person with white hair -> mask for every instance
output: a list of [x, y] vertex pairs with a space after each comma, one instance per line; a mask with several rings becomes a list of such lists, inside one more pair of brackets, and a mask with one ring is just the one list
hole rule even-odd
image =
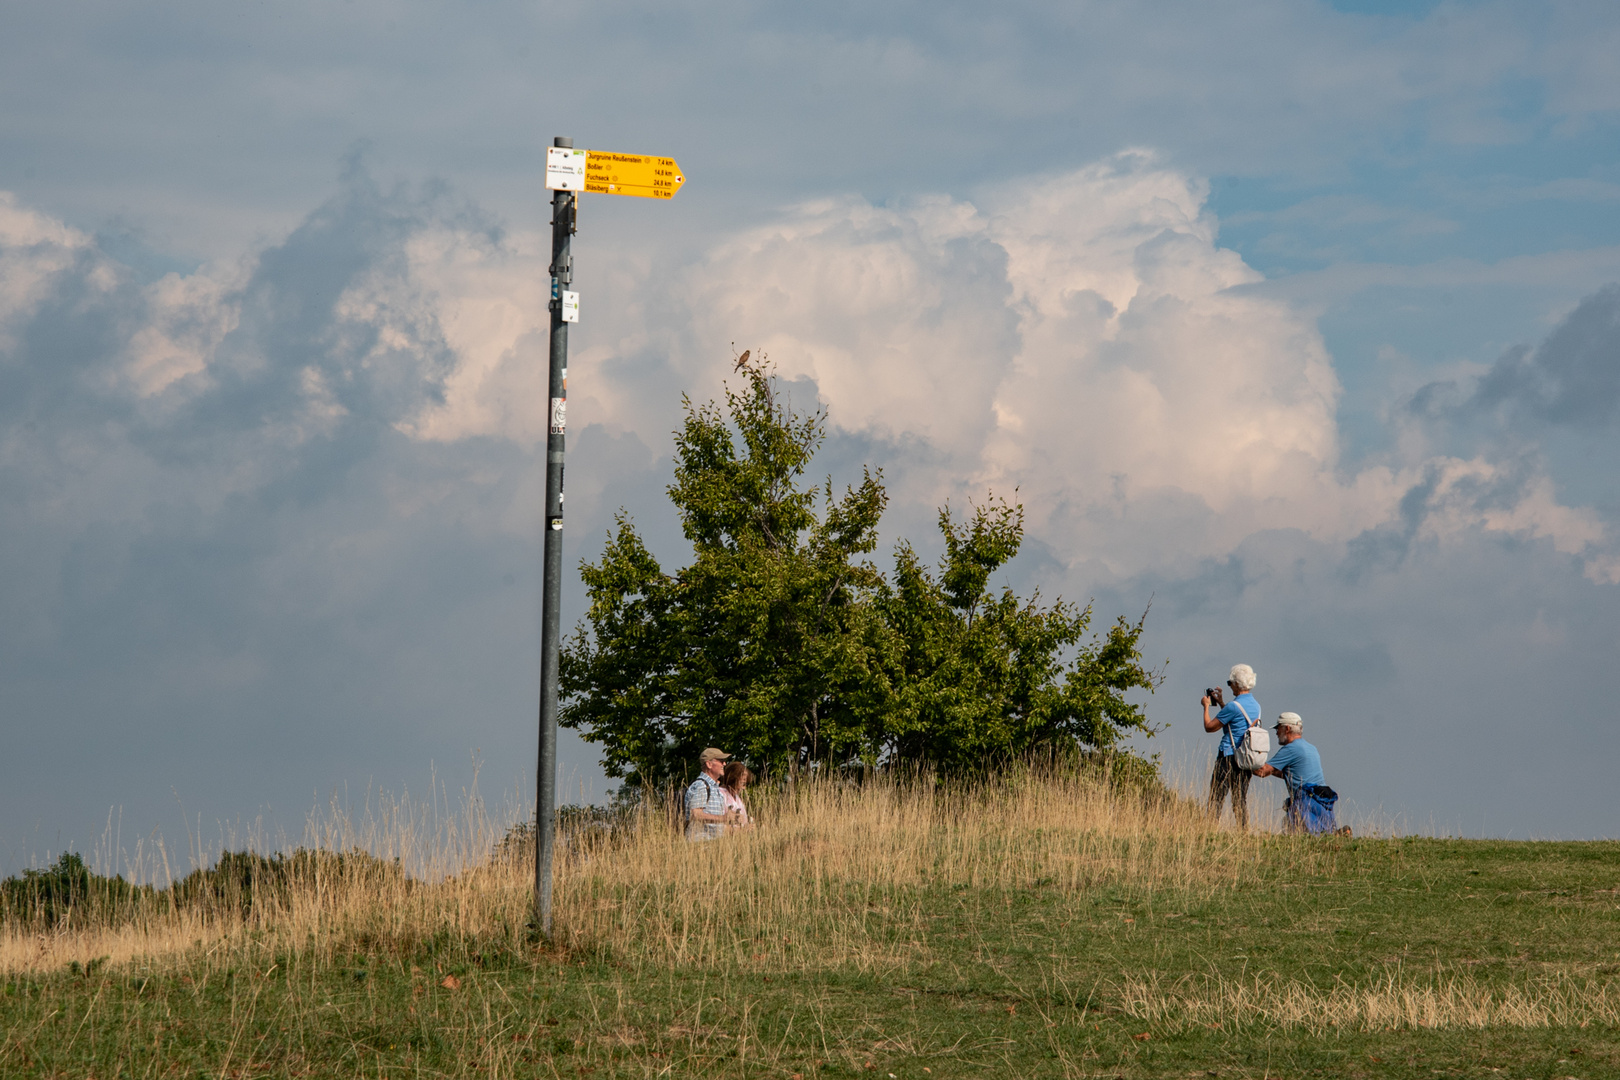
[[[1240, 828], [1247, 829], [1247, 794], [1251, 773], [1238, 767], [1234, 754], [1251, 725], [1259, 722], [1262, 709], [1252, 693], [1257, 680], [1254, 670], [1249, 664], [1237, 664], [1231, 668], [1227, 684], [1234, 696], [1232, 701], [1223, 705], [1221, 690], [1211, 689], [1201, 698], [1204, 729], [1208, 732], [1222, 731], [1210, 784], [1208, 811], [1217, 818], [1224, 803], [1229, 795], [1234, 818]], [[1213, 716], [1210, 709], [1212, 703], [1220, 708]]]
[[1318, 750], [1302, 737], [1302, 718], [1297, 712], [1281, 712], [1275, 727], [1280, 748], [1252, 774], [1260, 777], [1281, 776], [1289, 789], [1289, 798], [1285, 803], [1285, 826], [1288, 832], [1335, 833], [1349, 836], [1349, 829], [1337, 829], [1334, 812], [1338, 794], [1326, 785]]

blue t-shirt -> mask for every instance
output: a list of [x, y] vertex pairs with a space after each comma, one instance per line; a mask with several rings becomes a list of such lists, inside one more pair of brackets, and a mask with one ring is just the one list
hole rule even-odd
[[1246, 692], [1227, 704], [1214, 717], [1225, 726], [1218, 750], [1219, 756], [1231, 756], [1234, 752], [1234, 746], [1241, 742], [1251, 722], [1257, 722], [1261, 716], [1260, 706], [1251, 693]]
[[1272, 754], [1266, 763], [1283, 775], [1291, 796], [1302, 786], [1325, 784], [1319, 753], [1316, 748], [1301, 737], [1281, 747]]

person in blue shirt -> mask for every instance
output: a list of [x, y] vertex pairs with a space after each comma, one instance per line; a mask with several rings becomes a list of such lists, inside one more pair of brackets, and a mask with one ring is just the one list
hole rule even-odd
[[[1261, 719], [1261, 709], [1252, 692], [1257, 680], [1253, 668], [1245, 663], [1231, 667], [1227, 684], [1234, 696], [1232, 702], [1222, 705], [1220, 691], [1201, 697], [1204, 729], [1208, 732], [1222, 731], [1210, 783], [1209, 810], [1212, 816], [1218, 817], [1224, 802], [1230, 796], [1234, 819], [1240, 828], [1247, 829], [1247, 794], [1251, 773], [1237, 767], [1233, 754], [1250, 726]], [[1221, 707], [1213, 716], [1210, 709], [1212, 703]]]
[[1253, 774], [1260, 777], [1281, 776], [1289, 789], [1289, 798], [1285, 806], [1287, 831], [1292, 832], [1336, 832], [1348, 835], [1348, 829], [1337, 830], [1332, 808], [1338, 796], [1326, 785], [1318, 750], [1302, 738], [1302, 718], [1296, 712], [1282, 712], [1275, 727], [1280, 748]]

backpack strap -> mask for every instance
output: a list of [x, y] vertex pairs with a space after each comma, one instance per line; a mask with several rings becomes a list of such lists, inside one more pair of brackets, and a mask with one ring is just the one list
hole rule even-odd
[[1257, 722], [1258, 717], [1253, 719], [1249, 718], [1245, 708], [1241, 704], [1237, 698], [1233, 699], [1232, 704], [1237, 707], [1245, 719], [1247, 724], [1251, 726]]
[[[706, 800], [703, 808], [706, 812], [708, 808], [708, 803], [712, 800], [715, 788], [712, 779], [705, 774], [701, 774], [697, 779], [704, 783], [706, 790]], [[711, 824], [707, 822], [703, 824]]]
[[[1235, 756], [1239, 744], [1232, 736], [1230, 720], [1222, 725], [1228, 740], [1231, 744]], [[1253, 726], [1257, 722], [1258, 718], [1253, 719], [1249, 718], [1246, 710], [1235, 697], [1231, 704], [1238, 708], [1249, 726]]]

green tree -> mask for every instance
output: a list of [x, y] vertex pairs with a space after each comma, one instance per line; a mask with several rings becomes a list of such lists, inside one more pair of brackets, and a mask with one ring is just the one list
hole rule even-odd
[[898, 548], [894, 580], [878, 601], [885, 621], [900, 640], [895, 700], [884, 721], [884, 753], [898, 760], [925, 762], [946, 774], [972, 771], [1039, 749], [1110, 748], [1129, 730], [1151, 732], [1142, 707], [1125, 700], [1130, 689], [1153, 689], [1159, 677], [1143, 665], [1138, 643], [1146, 621], [1117, 620], [1102, 641], [1086, 641], [1092, 610], [1060, 601], [1042, 608], [1038, 593], [1025, 602], [1008, 587], [992, 593], [988, 579], [1017, 553], [1023, 537], [1023, 508], [1002, 503], [976, 507], [966, 526], [954, 520], [947, 506], [938, 517], [946, 548], [936, 580], [906, 542]]
[[121, 875], [106, 877], [92, 872], [78, 853], [64, 851], [53, 865], [43, 870], [28, 869], [20, 876], [8, 877], [0, 882], [0, 922], [12, 921], [33, 922], [52, 928], [75, 911], [79, 920], [92, 919], [105, 920], [113, 913], [126, 909], [151, 897], [153, 890], [148, 886], [136, 886], [125, 881]]
[[741, 390], [726, 389], [725, 409], [685, 402], [686, 420], [676, 439], [675, 482], [668, 488], [695, 557], [676, 574], [665, 573], [622, 511], [599, 562], [581, 567], [591, 606], [561, 657], [562, 723], [601, 745], [608, 775], [655, 782], [687, 775], [704, 745], [720, 745], [768, 768], [903, 760], [957, 773], [1046, 746], [1111, 747], [1123, 731], [1147, 728], [1142, 710], [1123, 695], [1156, 684], [1137, 650], [1143, 624], [1118, 621], [1101, 643], [1085, 641], [1092, 610], [1020, 601], [1009, 588], [992, 594], [989, 577], [1017, 553], [1023, 534], [1022, 507], [979, 506], [966, 526], [940, 514], [946, 549], [937, 580], [905, 542], [899, 546], [892, 582], [869, 561], [886, 499], [879, 472], [835, 498], [830, 480], [818, 488], [803, 477], [824, 432], [825, 414], [798, 415], [778, 399], [772, 373], [745, 353], [737, 365], [746, 380]]
[[726, 411], [685, 401], [686, 421], [677, 435], [675, 482], [668, 488], [694, 552], [692, 563], [666, 575], [623, 513], [600, 561], [581, 568], [591, 598], [586, 620], [563, 651], [559, 680], [565, 700], [560, 722], [603, 746], [607, 774], [651, 782], [684, 775], [704, 745], [720, 744], [771, 767], [858, 755], [876, 714], [887, 701], [882, 650], [888, 641], [871, 600], [883, 578], [869, 560], [886, 497], [879, 477], [870, 473], [836, 500], [830, 481], [821, 489], [803, 484], [804, 473], [824, 434], [824, 414], [798, 415], [778, 399], [771, 373], [745, 353], [737, 368], [746, 378], [741, 391], [726, 389]]

